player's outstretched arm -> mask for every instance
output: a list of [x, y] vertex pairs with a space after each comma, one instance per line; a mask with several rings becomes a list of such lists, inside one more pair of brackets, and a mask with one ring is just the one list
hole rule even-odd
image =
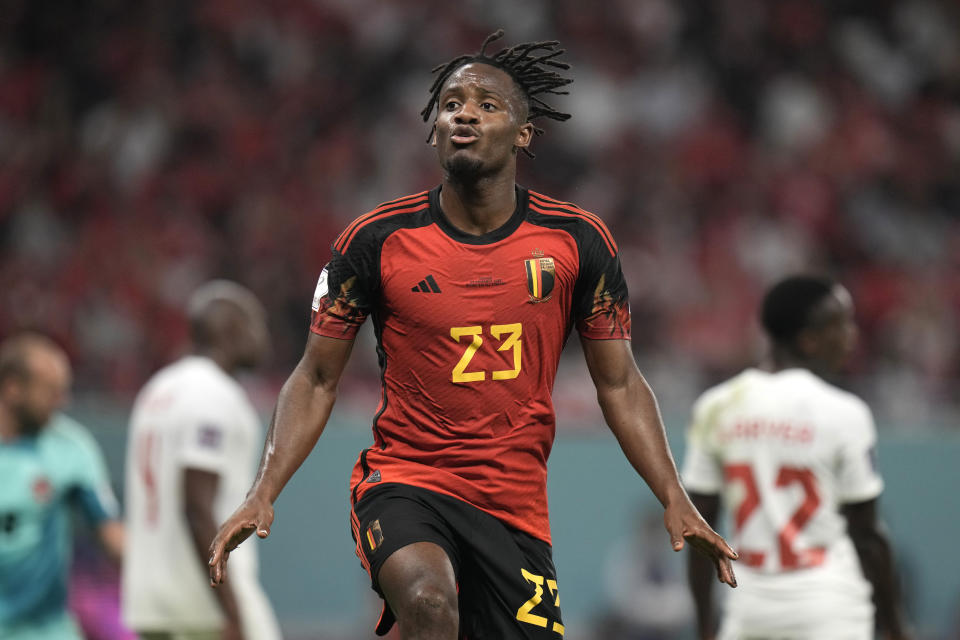
[[210, 547], [209, 569], [211, 584], [215, 586], [223, 582], [228, 554], [255, 531], [260, 538], [267, 538], [274, 517], [273, 504], [283, 488], [313, 448], [325, 427], [335, 401], [337, 385], [355, 341], [324, 337], [311, 333], [302, 358], [281, 389], [275, 411], [269, 428], [256, 478], [245, 500], [220, 528]]
[[907, 630], [901, 606], [893, 557], [889, 541], [877, 516], [876, 499], [858, 503], [846, 504], [841, 509], [848, 522], [848, 530], [859, 557], [864, 575], [872, 585], [878, 628], [884, 640], [906, 640], [911, 637]]
[[667, 442], [663, 424], [654, 395], [637, 368], [628, 340], [594, 340], [585, 338], [581, 340], [589, 371], [597, 390], [598, 400], [605, 419], [631, 464], [644, 479], [665, 509], [664, 520], [674, 551], [680, 551], [687, 542], [710, 558], [716, 566], [719, 580], [735, 588], [736, 582], [731, 562], [737, 558], [736, 553], [702, 518], [681, 485], [678, 473]]

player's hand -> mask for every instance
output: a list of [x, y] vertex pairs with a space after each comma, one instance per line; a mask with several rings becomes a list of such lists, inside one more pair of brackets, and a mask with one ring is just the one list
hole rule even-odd
[[215, 587], [222, 583], [226, 577], [226, 565], [230, 552], [245, 540], [255, 531], [260, 538], [267, 538], [274, 518], [274, 509], [270, 503], [255, 496], [249, 496], [241, 505], [227, 520], [219, 529], [210, 547], [210, 557], [208, 562], [211, 586]]
[[731, 561], [738, 559], [738, 555], [721, 536], [713, 530], [687, 498], [669, 505], [664, 512], [664, 523], [670, 535], [672, 547], [676, 552], [683, 549], [686, 541], [695, 549], [710, 558], [716, 568], [718, 580], [735, 588], [737, 584]]

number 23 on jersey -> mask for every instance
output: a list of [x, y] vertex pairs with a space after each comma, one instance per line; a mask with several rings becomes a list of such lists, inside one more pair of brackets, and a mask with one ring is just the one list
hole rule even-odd
[[[458, 343], [466, 343], [466, 348], [460, 359], [452, 369], [451, 381], [455, 383], [467, 383], [485, 381], [489, 372], [491, 380], [507, 380], [517, 378], [522, 370], [522, 323], [494, 324], [485, 331], [484, 326], [451, 327], [449, 336]], [[484, 344], [484, 335], [490, 336], [499, 343], [496, 347], [497, 352], [512, 352], [513, 369], [487, 371], [481, 370], [468, 370], [471, 361]]]

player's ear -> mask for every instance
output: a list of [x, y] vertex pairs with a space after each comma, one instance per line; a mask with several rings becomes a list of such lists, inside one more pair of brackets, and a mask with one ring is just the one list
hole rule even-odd
[[23, 381], [18, 379], [13, 376], [11, 376], [0, 385], [0, 400], [3, 400], [5, 404], [15, 404], [19, 402], [23, 395], [25, 385]]
[[437, 135], [436, 122], [433, 124], [429, 141], [430, 146], [436, 147], [437, 143]]
[[805, 328], [798, 333], [793, 341], [796, 349], [799, 354], [806, 358], [816, 357], [820, 344], [820, 332], [810, 328]]
[[523, 149], [529, 147], [530, 144], [534, 135], [534, 126], [529, 122], [524, 122], [519, 128], [513, 145], [519, 149]]

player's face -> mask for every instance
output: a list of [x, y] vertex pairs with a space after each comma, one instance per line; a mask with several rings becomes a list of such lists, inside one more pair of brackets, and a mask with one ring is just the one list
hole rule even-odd
[[533, 126], [526, 121], [526, 110], [521, 93], [512, 78], [502, 70], [487, 64], [470, 63], [454, 71], [443, 87], [439, 99], [433, 144], [436, 148], [441, 165], [448, 173], [456, 177], [475, 178], [495, 173], [515, 160], [516, 149], [528, 146], [533, 133]]
[[846, 289], [838, 285], [830, 296], [824, 299], [821, 307], [818, 311], [819, 319], [818, 325], [815, 357], [831, 371], [839, 371], [847, 361], [855, 348], [858, 334], [854, 316], [854, 309], [851, 296]]
[[12, 408], [22, 433], [30, 434], [35, 433], [48, 423], [54, 412], [63, 406], [68, 399], [71, 376], [69, 364], [63, 354], [42, 349], [35, 351], [28, 356], [28, 372], [26, 378], [20, 382]]
[[255, 368], [263, 362], [270, 350], [270, 339], [265, 312], [259, 303], [249, 302], [243, 310], [243, 320], [238, 331], [238, 337], [236, 345], [238, 352], [238, 366], [245, 368]]

